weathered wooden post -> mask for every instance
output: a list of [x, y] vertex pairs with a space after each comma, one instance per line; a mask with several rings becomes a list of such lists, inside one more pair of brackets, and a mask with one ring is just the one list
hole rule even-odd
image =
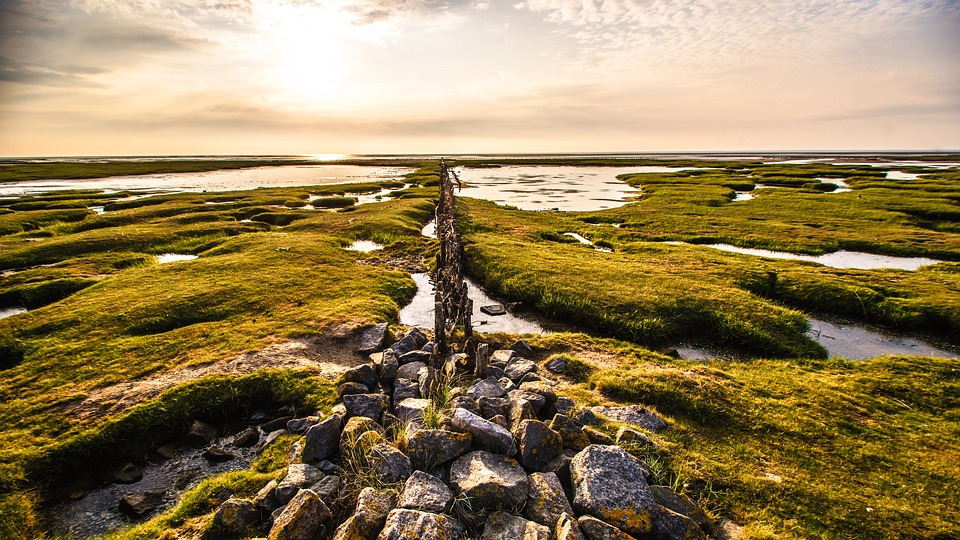
[[475, 378], [484, 379], [488, 376], [489, 346], [485, 342], [478, 345], [475, 356]]

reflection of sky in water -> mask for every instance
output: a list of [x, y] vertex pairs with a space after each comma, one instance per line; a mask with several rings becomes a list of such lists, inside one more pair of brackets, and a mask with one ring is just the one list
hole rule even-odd
[[807, 335], [826, 348], [830, 357], [837, 356], [854, 360], [871, 358], [884, 355], [904, 355], [927, 356], [950, 358], [960, 358], [958, 353], [944, 350], [914, 338], [898, 336], [869, 329], [858, 325], [834, 323], [810, 318], [811, 327]]
[[456, 170], [465, 187], [457, 193], [462, 196], [485, 199], [526, 210], [540, 210], [557, 209], [565, 211], [587, 211], [614, 208], [627, 204], [629, 198], [639, 196], [639, 191], [616, 179], [618, 175], [632, 173], [668, 173], [689, 169], [683, 168], [654, 166], [620, 167], [536, 166], [507, 166], [496, 168], [462, 168]]

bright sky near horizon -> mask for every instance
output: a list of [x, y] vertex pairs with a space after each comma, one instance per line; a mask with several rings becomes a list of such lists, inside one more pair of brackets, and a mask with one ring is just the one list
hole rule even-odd
[[445, 0], [0, 0], [0, 156], [79, 155], [547, 152], [853, 150], [960, 150], [960, 2], [953, 0], [767, 0]]

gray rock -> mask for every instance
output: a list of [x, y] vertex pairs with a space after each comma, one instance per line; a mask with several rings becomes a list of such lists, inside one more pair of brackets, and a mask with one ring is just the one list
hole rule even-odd
[[548, 471], [548, 473], [533, 473], [528, 478], [529, 490], [526, 505], [524, 509], [524, 516], [533, 521], [552, 528], [564, 513], [573, 515], [573, 509], [556, 474]]
[[388, 349], [383, 352], [377, 367], [380, 381], [385, 387], [391, 385], [397, 376], [399, 365], [398, 357], [394, 351]]
[[635, 538], [623, 532], [619, 529], [607, 523], [592, 516], [581, 516], [578, 520], [581, 530], [588, 540], [635, 540]]
[[512, 430], [516, 430], [523, 421], [537, 418], [536, 412], [532, 404], [528, 401], [524, 399], [516, 399], [510, 401], [509, 417], [508, 417], [510, 424]]
[[617, 432], [615, 440], [618, 445], [638, 445], [636, 446], [652, 445], [653, 443], [645, 434], [635, 429], [625, 426], [621, 426]]
[[557, 397], [556, 401], [553, 406], [554, 410], [553, 409], [554, 414], [563, 414], [569, 416], [572, 411], [576, 408], [576, 402], [572, 398], [564, 397]]
[[517, 385], [507, 376], [504, 376], [498, 379], [498, 383], [505, 392], [509, 392], [518, 389]]
[[478, 400], [483, 397], [493, 397], [497, 398], [505, 396], [506, 392], [500, 385], [497, 380], [492, 377], [485, 379], [475, 381], [467, 391], [467, 396], [475, 400]]
[[303, 461], [310, 463], [317, 462], [328, 459], [337, 453], [341, 430], [341, 421], [339, 417], [333, 415], [326, 418], [322, 421], [308, 428], [305, 434], [302, 457]]
[[510, 349], [516, 352], [520, 356], [528, 358], [534, 357], [535, 353], [526, 341], [522, 339], [520, 339], [511, 345]]
[[363, 489], [360, 493], [354, 514], [343, 523], [335, 532], [332, 540], [369, 540], [375, 537], [383, 528], [390, 511], [394, 509], [393, 498], [385, 491], [378, 491], [368, 487]]
[[551, 472], [556, 474], [562, 485], [568, 489], [572, 489], [573, 485], [570, 474], [570, 463], [575, 453], [570, 450], [564, 450], [559, 456], [552, 461], [545, 467], [543, 472]]
[[274, 442], [280, 437], [288, 433], [285, 429], [279, 429], [271, 432], [266, 435], [262, 442], [262, 446], [258, 449], [258, 453], [262, 452], [266, 448]]
[[395, 410], [396, 417], [402, 422], [412, 422], [422, 424], [422, 411], [430, 406], [432, 402], [428, 399], [406, 398], [400, 404], [396, 405]]
[[336, 464], [329, 460], [323, 460], [314, 465], [326, 475], [337, 475], [340, 470]]
[[332, 516], [331, 512], [317, 494], [309, 490], [300, 490], [275, 519], [269, 533], [269, 540], [314, 540], [318, 535], [326, 522], [330, 520]]
[[585, 426], [598, 426], [601, 422], [597, 415], [588, 409], [578, 409], [573, 412], [570, 417]]
[[456, 494], [469, 497], [474, 505], [485, 510], [496, 510], [501, 509], [512, 511], [519, 509], [526, 501], [529, 489], [527, 475], [516, 461], [507, 457], [482, 451], [474, 451], [463, 456], [454, 461], [450, 470], [450, 484]]
[[493, 512], [487, 519], [481, 540], [550, 540], [551, 529], [520, 517], [503, 512]]
[[492, 304], [488, 305], [484, 305], [479, 308], [481, 313], [492, 316], [499, 316], [506, 315], [507, 312], [504, 306], [500, 304]]
[[399, 508], [418, 509], [438, 513], [444, 513], [453, 502], [453, 493], [442, 481], [434, 476], [421, 471], [415, 471], [406, 482], [398, 504]]
[[525, 400], [529, 402], [533, 408], [535, 413], [539, 414], [547, 402], [545, 397], [537, 393], [525, 391], [518, 389], [508, 392], [508, 398], [510, 401]]
[[496, 415], [488, 419], [493, 423], [502, 427], [505, 429], [509, 430], [510, 425], [508, 419], [503, 415]]
[[135, 464], [127, 462], [112, 473], [112, 477], [115, 482], [125, 484], [130, 484], [135, 483], [141, 480], [143, 476], [142, 471]]
[[576, 455], [571, 462], [570, 467], [575, 493], [573, 504], [578, 513], [592, 515], [634, 536], [647, 534], [652, 529], [656, 506], [652, 493], [647, 483], [644, 470], [639, 461], [620, 447], [614, 446], [591, 445]]
[[614, 445], [614, 439], [606, 434], [590, 426], [586, 426], [582, 429], [592, 444], [605, 445]]
[[363, 417], [352, 417], [347, 422], [340, 434], [339, 445], [339, 449], [341, 453], [345, 453], [351, 450], [357, 444], [364, 433], [370, 432], [374, 432], [381, 435], [385, 433], [384, 429], [376, 422], [369, 418]]
[[245, 499], [237, 499], [232, 497], [220, 505], [215, 514], [213, 521], [216, 527], [234, 533], [239, 533], [257, 523], [260, 519], [260, 511], [253, 501]]
[[218, 447], [213, 447], [206, 450], [202, 453], [202, 457], [212, 464], [221, 463], [235, 459], [237, 456], [230, 452]]
[[276, 494], [277, 500], [280, 505], [286, 505], [297, 493], [301, 489], [312, 485], [318, 481], [323, 477], [323, 473], [318, 469], [310, 465], [301, 463], [288, 465], [287, 474], [278, 484]]
[[421, 396], [428, 397], [432, 395], [437, 382], [436, 374], [434, 368], [427, 366], [422, 368], [418, 372], [418, 386]]
[[657, 540], [707, 540], [708, 537], [692, 519], [662, 506], [658, 505], [654, 518], [652, 536]]
[[462, 408], [455, 409], [451, 418], [451, 422], [455, 430], [471, 434], [475, 445], [481, 448], [498, 454], [512, 455], [516, 450], [516, 445], [512, 434], [502, 427]]
[[578, 522], [572, 514], [564, 513], [558, 520], [554, 528], [554, 536], [555, 540], [587, 540], [581, 530]]
[[162, 491], [144, 491], [146, 492], [129, 493], [122, 496], [119, 505], [119, 511], [136, 520], [142, 519], [146, 517], [156, 509], [159, 505], [163, 503], [165, 493]]
[[370, 418], [379, 423], [382, 418], [382, 414], [388, 409], [388, 401], [386, 395], [377, 393], [378, 394], [361, 394], [347, 395], [343, 396], [343, 403], [347, 410], [348, 417], [352, 417], [357, 416]]
[[495, 364], [506, 365], [516, 356], [516, 352], [512, 350], [506, 349], [507, 350], [502, 349], [500, 350], [495, 350], [491, 355], [489, 360], [491, 364]]
[[527, 373], [519, 380], [518, 385], [521, 385], [525, 383], [540, 382], [550, 385], [555, 385], [556, 383], [547, 379], [543, 378], [535, 372], [533, 371]]
[[361, 364], [344, 372], [342, 379], [345, 382], [353, 382], [361, 384], [369, 388], [374, 387], [377, 383], [378, 379], [376, 371], [372, 364]]
[[519, 425], [516, 431], [519, 442], [519, 462], [529, 471], [540, 471], [555, 458], [560, 455], [563, 446], [560, 434], [551, 429], [539, 420], [523, 420]]
[[418, 383], [405, 378], [397, 378], [394, 383], [393, 398], [394, 407], [406, 399], [413, 398], [419, 398], [421, 397]]
[[378, 540], [455, 540], [461, 538], [465, 532], [462, 526], [456, 519], [441, 515], [409, 509], [394, 509], [389, 514], [382, 532], [378, 535]]
[[533, 371], [536, 369], [536, 363], [527, 359], [519, 357], [514, 357], [507, 365], [504, 369], [505, 375], [515, 382], [520, 381], [524, 375]]
[[659, 433], [667, 428], [667, 423], [662, 419], [652, 412], [638, 405], [629, 405], [620, 407], [598, 406], [592, 407], [590, 410], [596, 414], [603, 416], [611, 420], [635, 425], [655, 433]]
[[522, 382], [519, 386], [520, 391], [537, 394], [543, 397], [547, 406], [551, 406], [557, 401], [558, 397], [553, 387], [555, 385], [545, 379], [540, 379], [542, 380], [531, 382]]
[[384, 347], [388, 333], [388, 323], [381, 323], [361, 330], [358, 341], [357, 351], [362, 354], [368, 354], [380, 350]]
[[412, 336], [408, 334], [392, 345], [390, 348], [396, 352], [398, 356], [402, 356], [404, 354], [420, 348], [417, 345], [417, 340]]
[[565, 357], [561, 356], [557, 356], [547, 362], [545, 366], [547, 370], [554, 373], [559, 374], [563, 373], [566, 369], [567, 365], [567, 361]]
[[410, 337], [414, 340], [416, 348], [420, 349], [428, 344], [429, 340], [420, 328], [414, 327], [409, 330], [405, 336], [406, 337]]
[[232, 443], [235, 447], [244, 448], [249, 448], [254, 446], [260, 441], [260, 431], [256, 428], [251, 427], [234, 436]]
[[503, 367], [500, 366], [488, 365], [487, 370], [487, 378], [492, 377], [499, 381], [500, 379], [506, 377], [503, 371]]
[[185, 444], [197, 448], [205, 446], [211, 443], [217, 436], [218, 432], [217, 428], [207, 423], [198, 420], [194, 420], [184, 440]]
[[313, 492], [317, 493], [321, 500], [325, 502], [328, 506], [332, 504], [338, 495], [341, 483], [341, 478], [337, 475], [331, 475], [323, 478], [318, 482], [309, 488]]
[[342, 398], [344, 395], [357, 394], [365, 394], [370, 392], [370, 388], [362, 383], [354, 382], [345, 382], [337, 387], [337, 395]]
[[398, 358], [400, 365], [403, 365], [412, 362], [420, 362], [428, 365], [432, 360], [432, 353], [430, 352], [419, 350], [415, 350], [403, 354]]
[[270, 514], [280, 506], [276, 496], [278, 484], [277, 480], [272, 480], [261, 489], [260, 489], [254, 499], [254, 503], [265, 513]]
[[471, 446], [473, 438], [471, 434], [435, 429], [416, 429], [408, 431], [402, 442], [403, 450], [410, 458], [412, 467], [418, 470], [429, 469], [454, 459], [468, 452]]
[[582, 425], [563, 414], [558, 413], [552, 419], [549, 427], [559, 433], [562, 439], [564, 447], [579, 451], [589, 446], [590, 441]]
[[371, 448], [368, 456], [371, 472], [377, 476], [382, 482], [388, 484], [398, 482], [404, 480], [410, 476], [412, 468], [410, 459], [398, 449], [386, 443], [380, 443], [375, 445]]
[[668, 487], [651, 485], [650, 487], [654, 496], [654, 500], [661, 506], [692, 519], [701, 529], [705, 531], [710, 529], [712, 524], [710, 519], [706, 514], [695, 502], [685, 495], [677, 493]]
[[318, 424], [322, 419], [318, 416], [308, 416], [303, 418], [296, 418], [287, 422], [286, 427], [287, 431], [297, 434], [304, 434], [311, 426]]
[[501, 397], [480, 397], [477, 401], [481, 416], [487, 419], [497, 415], [501, 415], [506, 416], [509, 412], [509, 399]]
[[286, 429], [286, 425], [289, 420], [293, 419], [293, 416], [286, 415], [271, 420], [264, 423], [260, 426], [263, 431], [267, 433], [277, 430], [283, 429], [284, 430]]
[[452, 398], [447, 405], [450, 410], [457, 408], [463, 408], [475, 414], [480, 414], [480, 410], [476, 401], [469, 397], [463, 395]]
[[412, 362], [398, 367], [397, 377], [414, 381], [419, 381], [418, 374], [420, 369], [427, 366], [422, 362]]

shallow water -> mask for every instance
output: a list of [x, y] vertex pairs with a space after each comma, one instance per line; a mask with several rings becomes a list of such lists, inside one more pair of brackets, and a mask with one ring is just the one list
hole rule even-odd
[[6, 308], [0, 309], [0, 319], [2, 319], [23, 313], [25, 313], [29, 310], [21, 307], [13, 307], [11, 308]]
[[497, 168], [460, 168], [455, 170], [466, 187], [458, 191], [458, 195], [490, 200], [499, 204], [513, 206], [525, 210], [592, 211], [620, 207], [639, 195], [640, 191], [617, 179], [618, 175], [633, 173], [667, 173], [693, 169], [689, 168], [651, 166], [623, 167], [535, 166], [505, 166]]
[[960, 354], [930, 344], [918, 339], [894, 334], [886, 331], [849, 323], [831, 322], [810, 318], [811, 329], [806, 334], [826, 348], [830, 357], [840, 357], [856, 360], [866, 359], [884, 355], [901, 355], [930, 356], [948, 358], [960, 358]]
[[834, 184], [839, 187], [833, 191], [823, 193], [840, 193], [849, 192], [853, 189], [842, 179], [837, 178], [833, 178], [821, 177], [822, 178], [815, 178], [822, 183]]
[[251, 190], [260, 187], [287, 187], [390, 180], [399, 180], [414, 169], [403, 167], [384, 167], [341, 165], [306, 165], [302, 166], [276, 166], [203, 172], [155, 174], [86, 179], [42, 180], [10, 183], [0, 185], [0, 196], [17, 196], [71, 189], [98, 189], [108, 191], [145, 191], [166, 193]]
[[193, 260], [199, 257], [196, 255], [189, 254], [185, 254], [165, 253], [167, 254], [156, 255], [157, 263], [162, 264], [175, 262]]
[[[731, 252], [760, 257], [809, 261], [835, 268], [848, 269], [891, 269], [916, 270], [924, 266], [936, 264], [943, 261], [921, 257], [898, 257], [847, 251], [839, 251], [818, 256], [805, 255], [761, 249], [745, 248], [724, 244], [698, 244], [706, 247]], [[676, 242], [669, 242], [674, 245], [683, 244]]]
[[888, 171], [886, 177], [887, 179], [904, 180], [915, 180], [919, 178], [919, 174], [908, 173], [901, 171]]
[[353, 251], [366, 252], [370, 252], [380, 250], [382, 250], [384, 246], [380, 244], [371, 241], [363, 240], [355, 241], [347, 247], [345, 249]]
[[[475, 332], [482, 333], [503, 332], [521, 334], [538, 334], [549, 333], [539, 324], [531, 320], [519, 317], [511, 312], [500, 316], [492, 316], [484, 314], [479, 310], [482, 306], [500, 303], [490, 297], [471, 280], [467, 279], [468, 295], [473, 301], [472, 325]], [[412, 301], [400, 311], [400, 323], [406, 325], [432, 329], [435, 325], [434, 299], [435, 291], [427, 273], [416, 273], [411, 275], [418, 287], [416, 294]]]
[[436, 222], [435, 218], [429, 221], [421, 230], [421, 235], [427, 237], [437, 239]]

